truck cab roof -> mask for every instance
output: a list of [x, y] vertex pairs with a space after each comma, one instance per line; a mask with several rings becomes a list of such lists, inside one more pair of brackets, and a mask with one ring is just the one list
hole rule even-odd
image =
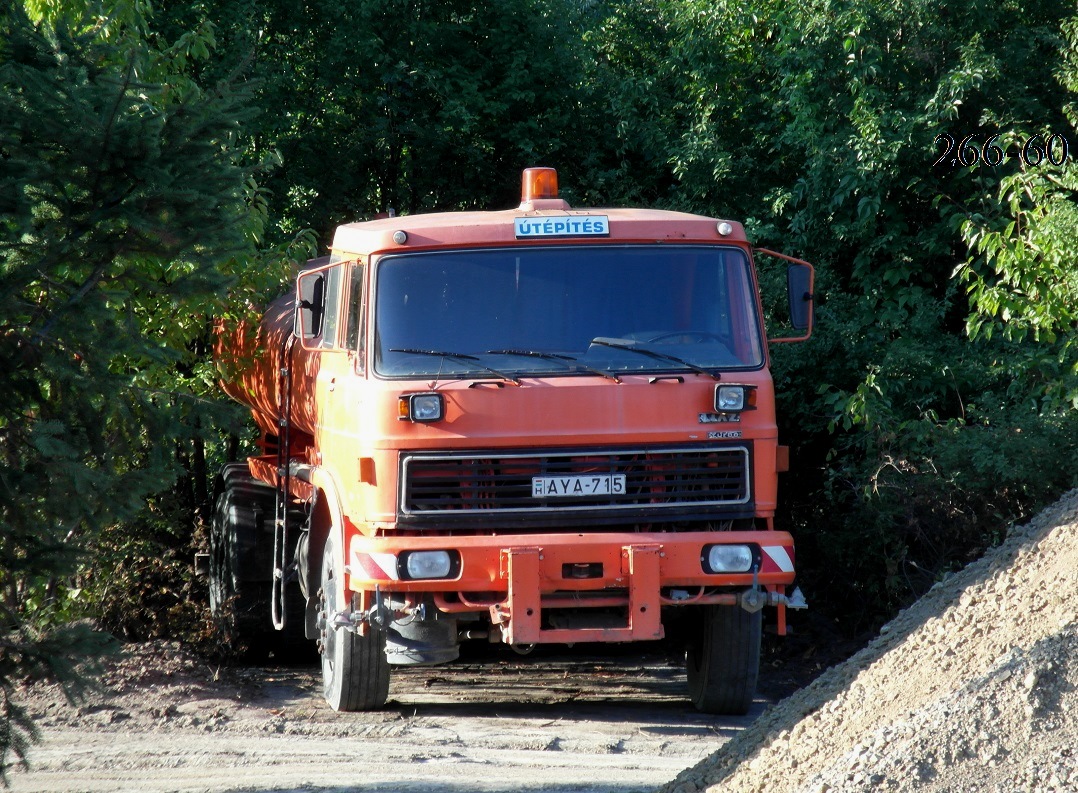
[[341, 225], [336, 230], [332, 247], [335, 253], [357, 256], [424, 249], [529, 244], [609, 244], [615, 242], [632, 243], [730, 243], [748, 245], [741, 223], [674, 211], [618, 208], [572, 209], [561, 200], [549, 200], [524, 203], [521, 208], [511, 210], [431, 213], [401, 216]]

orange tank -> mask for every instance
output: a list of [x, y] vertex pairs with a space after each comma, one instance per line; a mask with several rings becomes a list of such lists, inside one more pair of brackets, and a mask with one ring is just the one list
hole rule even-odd
[[[313, 437], [316, 417], [313, 383], [317, 374], [321, 353], [317, 350], [309, 350], [296, 343], [292, 334], [295, 312], [295, 294], [285, 294], [273, 301], [266, 309], [257, 328], [246, 320], [231, 328], [219, 324], [216, 335], [215, 354], [221, 374], [221, 388], [232, 398], [249, 407], [258, 426], [266, 435], [275, 437], [280, 433], [281, 407], [289, 398], [291, 403], [290, 419], [293, 430]], [[291, 366], [297, 375], [291, 378], [291, 394], [282, 391], [288, 381], [280, 376], [282, 365]]]

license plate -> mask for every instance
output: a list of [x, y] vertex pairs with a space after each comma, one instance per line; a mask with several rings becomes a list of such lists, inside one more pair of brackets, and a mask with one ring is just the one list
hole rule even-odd
[[626, 477], [623, 473], [616, 475], [585, 475], [532, 477], [532, 496], [538, 498], [565, 497], [573, 497], [620, 494], [625, 492]]

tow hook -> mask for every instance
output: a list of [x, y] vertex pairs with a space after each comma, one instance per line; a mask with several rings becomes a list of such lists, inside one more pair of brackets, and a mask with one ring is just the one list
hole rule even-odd
[[739, 599], [739, 604], [749, 612], [754, 613], [764, 606], [781, 606], [794, 610], [803, 610], [808, 608], [808, 604], [800, 588], [795, 588], [789, 596], [779, 592], [767, 592], [756, 589], [750, 589], [743, 592]]
[[753, 567], [753, 582], [751, 587], [742, 593], [740, 600], [741, 607], [750, 613], [755, 613], [761, 610], [767, 604], [767, 593], [760, 589], [758, 582], [759, 565]]
[[799, 587], [795, 587], [793, 591], [786, 599], [785, 605], [791, 609], [807, 609], [808, 605], [804, 596]]
[[375, 593], [375, 602], [364, 616], [365, 621], [371, 626], [377, 628], [387, 628], [393, 620], [393, 614], [391, 610], [384, 600], [383, 595], [380, 589], [376, 588]]
[[320, 612], [317, 619], [317, 625], [322, 630], [330, 626], [333, 630], [344, 630], [364, 636], [368, 626], [379, 628], [386, 628], [392, 621], [394, 615], [379, 590], [375, 589], [375, 603], [367, 611], [354, 611], [345, 609], [328, 616]]
[[387, 602], [380, 589], [375, 589], [374, 602], [369, 609], [353, 611], [344, 610], [334, 615], [332, 621], [333, 628], [342, 628], [361, 635], [366, 635], [367, 627], [384, 630], [401, 620], [409, 618], [409, 622], [419, 621], [424, 622], [435, 617], [429, 613], [427, 604], [422, 602], [412, 605], [407, 604], [402, 608], [394, 608], [391, 601]]

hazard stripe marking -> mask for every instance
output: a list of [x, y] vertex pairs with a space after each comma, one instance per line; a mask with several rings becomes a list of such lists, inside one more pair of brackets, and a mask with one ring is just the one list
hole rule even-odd
[[367, 578], [377, 580], [398, 580], [396, 555], [389, 553], [376, 553], [372, 554], [356, 552], [354, 558]]
[[790, 554], [785, 546], [764, 546], [762, 550], [774, 563], [781, 572], [788, 573], [794, 572], [794, 565]]

